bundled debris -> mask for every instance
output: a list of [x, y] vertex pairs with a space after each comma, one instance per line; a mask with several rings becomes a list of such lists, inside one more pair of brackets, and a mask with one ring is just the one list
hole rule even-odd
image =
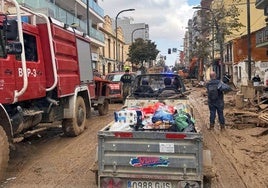
[[115, 117], [115, 122], [110, 128], [111, 131], [119, 131], [117, 130], [126, 131], [134, 131], [155, 130], [160, 130], [178, 132], [196, 132], [195, 125], [194, 126], [195, 121], [191, 115], [186, 105], [184, 104], [177, 104], [176, 106], [172, 106], [159, 102], [153, 105], [149, 105], [144, 107], [137, 107], [127, 108], [114, 113]]

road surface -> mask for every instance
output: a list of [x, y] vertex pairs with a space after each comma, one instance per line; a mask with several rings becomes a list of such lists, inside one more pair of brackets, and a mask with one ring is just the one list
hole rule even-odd
[[[80, 188], [95, 188], [95, 176], [90, 169], [94, 163], [97, 143], [97, 132], [114, 118], [113, 112], [121, 108], [121, 104], [111, 104], [108, 115], [104, 116], [99, 116], [94, 112], [88, 121], [89, 127], [84, 133], [79, 136], [74, 138], [64, 137], [60, 129], [53, 129], [16, 145], [12, 148], [10, 163], [8, 169], [6, 180], [1, 183], [1, 187], [12, 188], [27, 188], [36, 187], [40, 188], [61, 187], [67, 188], [71, 187]], [[230, 122], [227, 130], [222, 133], [217, 130], [209, 131], [205, 128], [208, 120], [208, 114], [206, 102], [206, 97], [203, 96], [204, 88], [193, 88], [190, 97], [192, 103], [195, 107], [196, 119], [198, 125], [198, 129], [203, 132], [205, 149], [211, 150], [213, 167], [213, 177], [211, 180], [211, 188], [249, 188], [268, 187], [268, 138], [267, 134], [262, 134], [268, 128], [262, 127], [247, 127], [243, 129], [234, 129]], [[233, 98], [233, 94], [229, 94], [229, 98]]]

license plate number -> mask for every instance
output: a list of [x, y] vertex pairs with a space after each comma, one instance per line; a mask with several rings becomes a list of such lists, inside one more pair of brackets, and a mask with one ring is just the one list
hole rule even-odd
[[127, 188], [171, 188], [172, 186], [171, 182], [155, 181], [128, 181]]

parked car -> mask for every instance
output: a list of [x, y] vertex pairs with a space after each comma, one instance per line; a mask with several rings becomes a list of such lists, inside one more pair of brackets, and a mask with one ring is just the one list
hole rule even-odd
[[[105, 79], [110, 81], [111, 83], [108, 84], [109, 89], [110, 93], [110, 97], [111, 101], [123, 102], [123, 94], [122, 83], [120, 81], [121, 77], [126, 73], [124, 72], [111, 72], [113, 73], [108, 73], [105, 77]], [[136, 77], [136, 73], [134, 72], [130, 72], [134, 79]]]

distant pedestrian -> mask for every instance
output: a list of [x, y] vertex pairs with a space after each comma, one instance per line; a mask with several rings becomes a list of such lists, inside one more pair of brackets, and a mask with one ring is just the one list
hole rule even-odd
[[[216, 113], [217, 113], [219, 122], [220, 124], [220, 128], [221, 130], [225, 129], [224, 107], [224, 95], [223, 91], [218, 88], [224, 83], [219, 80], [216, 79], [216, 74], [215, 72], [211, 72], [210, 75], [210, 80], [207, 84], [206, 86], [208, 95], [208, 105], [210, 113], [209, 121], [210, 121], [209, 129], [213, 129], [215, 124]], [[230, 85], [229, 87], [226, 83], [223, 87], [227, 90], [231, 90]]]
[[260, 77], [258, 76], [260, 75], [257, 75], [252, 78], [253, 84], [255, 86], [259, 86], [259, 85], [261, 81]]
[[125, 73], [126, 74], [122, 75], [120, 80], [123, 84], [123, 99], [125, 102], [126, 97], [130, 94], [131, 86], [133, 79], [134, 79], [132, 75], [129, 73], [129, 69], [127, 69], [126, 68]]

